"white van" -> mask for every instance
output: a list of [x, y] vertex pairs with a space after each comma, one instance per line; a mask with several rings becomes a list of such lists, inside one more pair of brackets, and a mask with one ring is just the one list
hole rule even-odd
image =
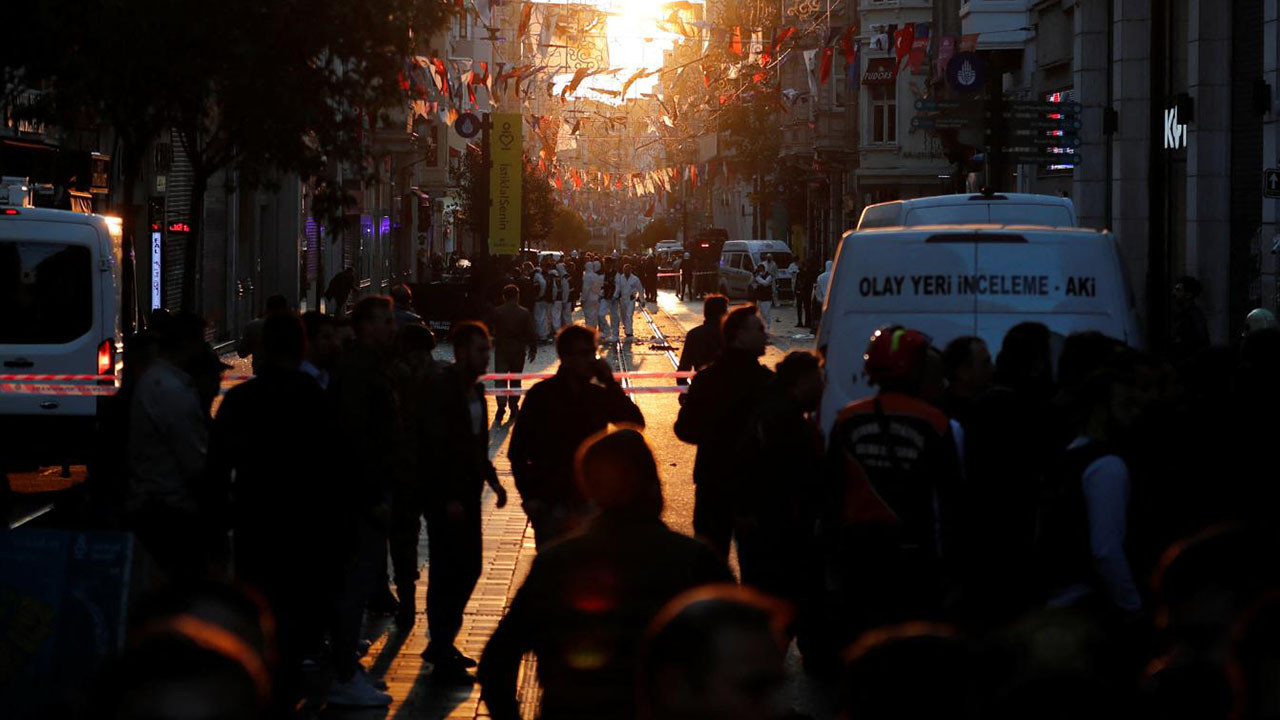
[[794, 258], [787, 243], [775, 240], [735, 240], [725, 242], [721, 251], [717, 282], [718, 292], [732, 299], [749, 299], [749, 288], [756, 266], [763, 263], [766, 255], [771, 256], [778, 267], [778, 274], [775, 281], [779, 297], [791, 297], [794, 285], [794, 274], [787, 269]]
[[[121, 339], [119, 317], [120, 229], [117, 219], [59, 210], [0, 204], [0, 374], [116, 375], [116, 356]], [[88, 396], [0, 394], [0, 458], [12, 468], [82, 462], [87, 457], [100, 398]], [[115, 380], [104, 380], [94, 384], [115, 384]]]
[[1143, 344], [1132, 298], [1114, 240], [1109, 234], [1085, 229], [987, 225], [899, 228], [846, 233], [837, 252], [818, 336], [818, 347], [826, 361], [827, 384], [820, 411], [823, 431], [829, 431], [838, 412], [850, 403], [874, 393], [863, 374], [863, 356], [874, 329], [893, 323], [928, 333], [939, 350], [957, 336], [974, 335], [984, 339], [995, 355], [1010, 327], [1027, 320], [1043, 323], [1058, 337], [1082, 331], [1098, 331], [1137, 347]]
[[888, 202], [867, 206], [863, 211], [856, 230], [862, 230], [886, 227], [904, 227], [946, 224], [1025, 224], [1055, 227], [1078, 227], [1078, 221], [1072, 201], [1068, 198], [1048, 195], [1011, 193], [977, 193], [934, 196]]

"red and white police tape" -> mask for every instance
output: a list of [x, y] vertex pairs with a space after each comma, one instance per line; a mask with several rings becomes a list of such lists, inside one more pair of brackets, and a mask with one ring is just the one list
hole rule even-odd
[[[0, 395], [8, 394], [52, 396], [112, 396], [118, 389], [112, 385], [88, 385], [83, 382], [115, 380], [114, 376], [104, 375], [39, 374], [0, 374]], [[635, 371], [614, 374], [619, 379], [685, 379], [693, 377], [695, 373], [690, 371], [668, 371], [664, 372]], [[484, 375], [480, 378], [480, 382], [539, 380], [554, 377], [553, 373], [505, 373]], [[630, 387], [627, 392], [637, 394], [670, 393], [682, 393], [687, 391], [687, 386]], [[486, 393], [498, 397], [523, 395], [528, 388], [489, 389]], [[234, 384], [252, 379], [251, 375], [223, 375], [223, 383]]]

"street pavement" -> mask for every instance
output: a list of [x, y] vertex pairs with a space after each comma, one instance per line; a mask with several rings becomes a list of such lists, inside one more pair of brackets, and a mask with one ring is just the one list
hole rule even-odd
[[[386, 710], [357, 712], [329, 709], [325, 718], [376, 720], [383, 718], [487, 718], [487, 711], [479, 699], [479, 687], [438, 687], [429, 682], [429, 668], [418, 655], [426, 647], [425, 598], [429, 549], [424, 531], [419, 547], [424, 566], [417, 590], [418, 615], [414, 627], [406, 633], [389, 621], [374, 624], [369, 628], [373, 644], [365, 661], [371, 675], [384, 679], [395, 702]], [[533, 535], [521, 510], [506, 454], [512, 419], [491, 426], [491, 454], [511, 500], [505, 508], [497, 509], [491, 491], [484, 491], [484, 560], [482, 577], [467, 609], [458, 645], [465, 654], [477, 658], [526, 574], [535, 554]], [[679, 407], [677, 393], [633, 395], [646, 418], [647, 434], [659, 462], [666, 502], [663, 519], [675, 530], [692, 535], [693, 484], [692, 471], [695, 449], [675, 438], [673, 424]], [[603, 347], [601, 354], [621, 369], [652, 372], [672, 371], [687, 330], [702, 321], [702, 302], [681, 302], [673, 293], [662, 291], [657, 304], [648, 307], [652, 328], [642, 313], [635, 314], [635, 342]], [[813, 348], [812, 334], [795, 326], [795, 307], [785, 306], [774, 310], [770, 346], [763, 360], [772, 367], [790, 350]], [[803, 677], [793, 648], [789, 660], [792, 702], [796, 710], [816, 718], [833, 717], [831, 693]], [[522, 712], [527, 719], [536, 716], [537, 692], [533, 659], [527, 656], [520, 681]], [[552, 346], [544, 346], [525, 372], [554, 372], [557, 366]], [[674, 380], [639, 379], [635, 386], [674, 385]], [[453, 358], [447, 342], [437, 349], [436, 358], [448, 362]], [[490, 418], [497, 408], [493, 398], [489, 399]]]

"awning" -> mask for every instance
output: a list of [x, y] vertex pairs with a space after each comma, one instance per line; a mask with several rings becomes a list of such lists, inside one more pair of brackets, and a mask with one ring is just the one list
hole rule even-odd
[[898, 70], [898, 64], [895, 58], [873, 58], [868, 60], [867, 67], [863, 75], [862, 85], [883, 86], [891, 85], [895, 83]]

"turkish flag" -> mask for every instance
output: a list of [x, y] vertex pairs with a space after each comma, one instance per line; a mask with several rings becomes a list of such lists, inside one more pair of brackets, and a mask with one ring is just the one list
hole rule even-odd
[[905, 26], [894, 33], [895, 54], [899, 70], [901, 69], [904, 59], [908, 58], [914, 41], [914, 24], [906, 24]]
[[819, 84], [825, 84], [829, 78], [832, 70], [834, 53], [834, 47], [826, 47], [822, 49], [821, 55], [819, 75]]
[[744, 53], [742, 41], [741, 28], [735, 25], [732, 33], [728, 50], [730, 54], [737, 57], [741, 57]]
[[843, 55], [847, 64], [853, 64], [856, 59], [856, 51], [855, 38], [858, 29], [857, 25], [850, 25], [844, 32], [839, 41]]

